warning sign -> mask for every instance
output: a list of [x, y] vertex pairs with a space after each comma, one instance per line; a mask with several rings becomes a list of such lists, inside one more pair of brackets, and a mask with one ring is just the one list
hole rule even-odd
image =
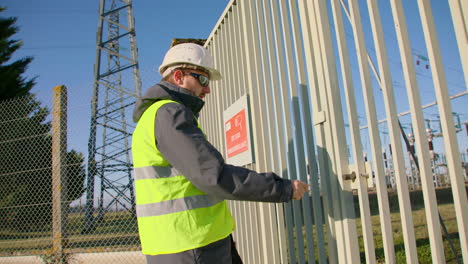
[[249, 115], [247, 96], [244, 96], [234, 103], [227, 109], [223, 112], [224, 119], [226, 156], [226, 162], [230, 164], [241, 166], [252, 163], [252, 156], [250, 132]]
[[232, 157], [247, 150], [248, 150], [247, 130], [246, 121], [245, 109], [243, 109], [233, 117], [225, 123], [226, 136], [227, 154], [228, 158]]

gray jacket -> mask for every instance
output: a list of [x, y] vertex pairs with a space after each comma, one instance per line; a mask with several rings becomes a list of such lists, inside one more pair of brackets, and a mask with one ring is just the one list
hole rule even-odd
[[204, 105], [204, 101], [192, 95], [190, 91], [168, 82], [164, 81], [148, 89], [142, 99], [138, 100], [133, 115], [133, 119], [136, 123], [148, 107], [158, 100], [167, 99], [176, 101], [181, 104], [172, 103], [163, 105], [158, 111], [154, 127], [157, 147], [170, 164], [178, 170], [199, 189], [207, 193], [224, 199], [271, 202], [286, 202], [292, 199], [292, 186], [290, 180], [284, 179], [273, 173], [260, 173], [241, 167], [225, 164], [223, 157], [211, 143], [207, 141], [202, 131], [198, 128], [196, 118]]

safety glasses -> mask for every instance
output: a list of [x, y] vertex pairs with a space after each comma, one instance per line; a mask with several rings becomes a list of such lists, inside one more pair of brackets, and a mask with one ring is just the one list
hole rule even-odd
[[204, 75], [191, 72], [189, 73], [188, 74], [196, 78], [202, 86], [206, 87], [208, 86], [210, 81], [208, 77]]

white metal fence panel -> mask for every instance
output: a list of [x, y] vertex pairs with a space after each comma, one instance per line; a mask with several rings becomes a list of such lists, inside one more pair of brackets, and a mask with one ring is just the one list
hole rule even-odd
[[[202, 124], [212, 129], [207, 135], [220, 150], [225, 148], [222, 112], [241, 96], [248, 95], [251, 115], [254, 161], [249, 167], [262, 171], [272, 170], [287, 178], [306, 180], [311, 184], [310, 196], [303, 200], [282, 205], [269, 205], [235, 202], [231, 203], [239, 227], [235, 234], [242, 255], [248, 263], [329, 263], [424, 262], [443, 263], [449, 259], [461, 261], [467, 254], [466, 241], [467, 205], [465, 184], [466, 174], [461, 165], [466, 163], [460, 150], [467, 147], [466, 139], [460, 137], [461, 125], [454, 122], [453, 113], [461, 111], [466, 100], [466, 14], [462, 1], [450, 1], [452, 21], [448, 7], [422, 0], [415, 4], [393, 0], [380, 2], [372, 0], [288, 1], [267, 0], [249, 1], [232, 0], [206, 43], [224, 77], [222, 81], [213, 84], [211, 96], [202, 114]], [[447, 66], [442, 63], [442, 51], [438, 44], [442, 40], [445, 48], [450, 40], [437, 38], [435, 20], [443, 21], [445, 27], [451, 27], [453, 20], [458, 47], [448, 60], [463, 68], [455, 79], [446, 77]], [[441, 190], [448, 190], [453, 201], [452, 212], [457, 216], [448, 226], [456, 235], [445, 232], [448, 214], [441, 211]], [[422, 76], [433, 82], [432, 97], [427, 96], [429, 87], [421, 88], [420, 64], [425, 63], [429, 76]], [[427, 115], [439, 117], [441, 131], [436, 136]], [[420, 39], [413, 45], [415, 20], [418, 26]], [[415, 242], [426, 238], [426, 250]], [[401, 58], [401, 65], [395, 70], [395, 58]], [[429, 97], [437, 103], [425, 104]], [[457, 86], [449, 86], [449, 82], [457, 82]], [[419, 204], [415, 197], [421, 194]], [[425, 210], [420, 212], [422, 202]]]

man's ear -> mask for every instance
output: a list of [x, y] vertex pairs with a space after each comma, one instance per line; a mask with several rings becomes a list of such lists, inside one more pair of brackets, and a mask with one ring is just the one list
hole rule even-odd
[[184, 74], [183, 74], [182, 70], [178, 69], [173, 72], [173, 78], [175, 82], [175, 83], [179, 85], [182, 84]]

